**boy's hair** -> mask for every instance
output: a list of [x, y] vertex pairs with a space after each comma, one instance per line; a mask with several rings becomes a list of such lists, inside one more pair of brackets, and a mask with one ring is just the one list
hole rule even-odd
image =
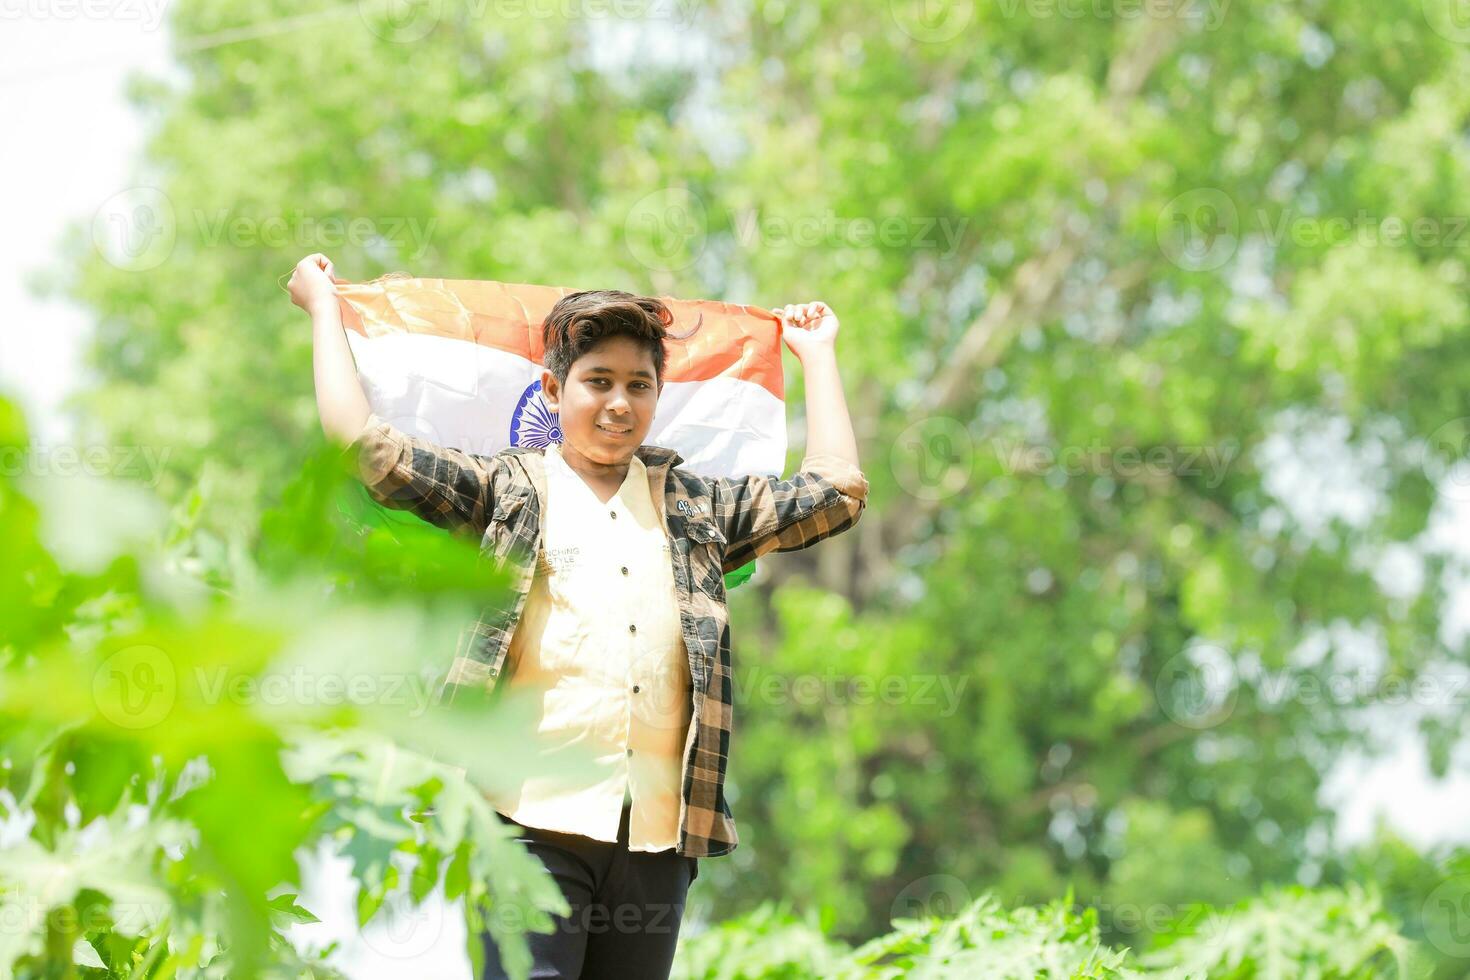
[[672, 312], [659, 299], [638, 296], [622, 290], [590, 290], [571, 293], [558, 301], [543, 322], [544, 364], [560, 384], [564, 384], [574, 361], [607, 337], [622, 335], [633, 337], [652, 354], [657, 382], [662, 382], [665, 359], [664, 340], [673, 321]]

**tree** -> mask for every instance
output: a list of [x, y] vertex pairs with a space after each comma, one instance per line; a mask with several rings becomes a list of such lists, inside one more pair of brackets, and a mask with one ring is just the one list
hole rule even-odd
[[[1377, 705], [1420, 725], [1395, 685], [1444, 681], [1466, 650], [1439, 630], [1453, 559], [1424, 534], [1459, 492], [1467, 417], [1465, 271], [1467, 49], [1439, 0], [1396, 8], [1355, 0], [1285, 4], [849, 3], [765, 1], [560, 20], [443, 5], [436, 20], [326, 19], [237, 43], [179, 48], [186, 84], [139, 83], [137, 99], [159, 122], [139, 182], [172, 246], [103, 257], [73, 242], [76, 276], [60, 285], [98, 315], [92, 362], [104, 381], [82, 404], [109, 441], [169, 448], [163, 493], [176, 500], [207, 481], [200, 521], [221, 536], [257, 534], [253, 514], [300, 467], [298, 440], [312, 428], [306, 327], [271, 281], [308, 250], [325, 250], [356, 279], [399, 268], [433, 276], [597, 285], [773, 304], [822, 298], [844, 317], [844, 359], [873, 496], [862, 526], [818, 554], [783, 556], [733, 598], [739, 701], [731, 784], [744, 847], [702, 876], [732, 910], [777, 893], [830, 909], [839, 935], [872, 936], [916, 885], [942, 870], [969, 895], [993, 886], [1007, 902], [1047, 899], [1073, 881], [1080, 901], [1102, 907], [1152, 894], [1212, 903], [1318, 872], [1332, 817], [1316, 799], [1323, 773], [1347, 746], [1370, 747], [1359, 709]], [[238, 2], [175, 9], [179, 37], [204, 37], [287, 13]], [[1464, 733], [1464, 711], [1422, 720], [1443, 765]], [[329, 241], [327, 220], [367, 219], [360, 242]], [[1193, 858], [1188, 876], [1149, 858], [1153, 848]], [[797, 683], [828, 670], [834, 679], [808, 704]], [[286, 241], [261, 243], [252, 232], [281, 227]]]

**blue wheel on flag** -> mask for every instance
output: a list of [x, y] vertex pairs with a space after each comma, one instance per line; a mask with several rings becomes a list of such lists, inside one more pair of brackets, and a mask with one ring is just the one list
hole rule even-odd
[[527, 387], [520, 397], [513, 411], [510, 424], [509, 445], [516, 446], [543, 447], [553, 442], [560, 443], [562, 438], [558, 414], [549, 408], [542, 397], [542, 382], [538, 379]]

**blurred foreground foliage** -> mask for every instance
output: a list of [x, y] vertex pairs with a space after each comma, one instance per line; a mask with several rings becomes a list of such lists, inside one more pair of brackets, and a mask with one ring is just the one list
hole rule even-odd
[[[522, 708], [510, 699], [491, 710], [467, 697], [429, 710], [459, 623], [506, 584], [480, 564], [474, 548], [423, 525], [397, 523], [368, 503], [335, 449], [320, 445], [265, 519], [266, 534], [255, 551], [192, 525], [199, 500], [187, 499], [171, 514], [135, 485], [81, 477], [3, 477], [0, 488], [0, 562], [5, 586], [0, 614], [0, 800], [9, 829], [0, 862], [0, 972], [24, 977], [333, 976], [323, 949], [300, 953], [284, 937], [291, 924], [315, 920], [299, 903], [298, 856], [325, 840], [352, 861], [360, 923], [367, 923], [389, 900], [421, 900], [437, 885], [449, 901], [463, 899], [472, 926], [484, 922], [505, 945], [508, 965], [523, 977], [529, 963], [521, 929], [550, 927], [548, 912], [568, 910], [559, 890], [473, 787], [516, 773], [514, 759], [489, 763]], [[0, 444], [17, 459], [29, 451], [18, 412], [0, 400]]]

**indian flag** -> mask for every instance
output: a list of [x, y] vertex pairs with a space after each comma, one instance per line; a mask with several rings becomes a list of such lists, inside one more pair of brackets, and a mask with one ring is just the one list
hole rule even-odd
[[[541, 324], [556, 302], [575, 289], [491, 281], [418, 278], [397, 274], [361, 284], [336, 282], [348, 339], [371, 409], [403, 432], [468, 452], [489, 455], [510, 446], [542, 446], [562, 440], [558, 419], [542, 398], [540, 377], [544, 352]], [[666, 340], [664, 386], [646, 442], [678, 450], [686, 469], [708, 477], [781, 476], [787, 449], [779, 317], [763, 308], [714, 301], [661, 298], [675, 317], [669, 332], [691, 336]], [[748, 567], [730, 575], [735, 582], [749, 576]]]

